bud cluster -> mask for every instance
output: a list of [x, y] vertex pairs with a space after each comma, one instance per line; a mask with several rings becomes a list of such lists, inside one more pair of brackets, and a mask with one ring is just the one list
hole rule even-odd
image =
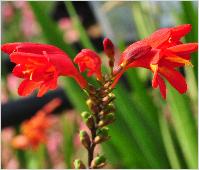
[[89, 98], [88, 98], [87, 102], [86, 102], [91, 112], [82, 112], [81, 116], [82, 116], [83, 120], [87, 126], [90, 130], [90, 135], [84, 130], [80, 130], [80, 140], [83, 145], [88, 151], [89, 157], [90, 157], [89, 162], [89, 168], [99, 168], [104, 166], [105, 164], [105, 160], [104, 156], [99, 156], [93, 157], [93, 154], [95, 146], [110, 139], [109, 132], [107, 125], [111, 124], [115, 119], [115, 117], [114, 113], [115, 109], [113, 104], [112, 102], [115, 98], [114, 94], [112, 92], [113, 89], [111, 87], [112, 82], [110, 78], [108, 76], [104, 76], [103, 81], [100, 88], [96, 88], [92, 85], [88, 85], [87, 92]]

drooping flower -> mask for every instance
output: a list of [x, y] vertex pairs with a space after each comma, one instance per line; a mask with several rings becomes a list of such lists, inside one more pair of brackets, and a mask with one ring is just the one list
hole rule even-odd
[[87, 87], [87, 82], [81, 75], [76, 68], [68, 56], [68, 55], [58, 48], [54, 46], [50, 45], [24, 42], [25, 43], [16, 42], [18, 43], [7, 43], [2, 46], [2, 51], [10, 55], [11, 62], [17, 64], [13, 70], [13, 74], [18, 77], [24, 79], [20, 85], [18, 90], [19, 95], [24, 96], [28, 95], [34, 91], [35, 89], [39, 89], [37, 96], [40, 97], [44, 95], [48, 90], [57, 88], [57, 80], [59, 76], [68, 76], [74, 78], [79, 84], [83, 88]]
[[44, 143], [46, 142], [47, 132], [47, 131], [49, 128], [53, 123], [51, 118], [49, 115], [51, 112], [61, 104], [61, 100], [59, 98], [55, 98], [48, 103], [40, 110], [29, 120], [26, 121], [22, 123], [21, 128], [21, 134], [18, 135], [14, 137], [12, 142], [12, 146], [17, 149], [26, 149], [30, 148], [35, 149], [40, 145], [38, 144]]
[[[139, 67], [143, 67], [148, 69], [153, 72], [152, 87], [155, 88], [159, 87], [162, 95], [165, 100], [166, 96], [166, 86], [163, 77], [167, 79], [172, 86], [180, 93], [185, 93], [187, 89], [187, 85], [185, 80], [183, 76], [175, 69], [187, 65], [191, 65], [190, 58], [191, 53], [197, 51], [198, 47], [198, 43], [191, 43], [183, 44], [179, 40], [188, 33], [191, 29], [191, 25], [187, 24], [177, 27], [171, 28], [166, 28], [160, 29], [155, 32], [151, 35], [145, 39], [138, 42], [143, 45], [144, 43], [149, 45], [152, 48], [149, 50], [143, 48], [140, 56], [136, 58], [135, 57], [121, 69], [117, 69], [123, 66], [122, 64], [124, 60], [124, 58], [128, 58], [128, 53], [124, 53], [132, 46], [136, 46], [135, 43], [128, 47], [123, 53], [119, 65], [115, 70], [115, 74], [116, 76], [113, 85], [114, 86], [122, 75], [128, 68]], [[137, 49], [132, 49], [131, 53], [135, 53]]]
[[101, 60], [99, 56], [93, 51], [89, 49], [82, 49], [84, 50], [80, 50], [82, 51], [78, 53], [74, 59], [74, 61], [77, 65], [78, 64], [80, 72], [84, 72], [87, 68], [88, 71], [87, 76], [92, 76], [94, 74], [96, 75], [97, 79], [101, 80], [102, 79], [101, 66]]

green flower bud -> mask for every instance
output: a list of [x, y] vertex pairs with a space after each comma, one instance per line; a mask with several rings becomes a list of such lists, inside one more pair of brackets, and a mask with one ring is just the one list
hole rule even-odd
[[81, 143], [85, 146], [84, 147], [88, 149], [90, 147], [91, 141], [90, 143], [90, 138], [87, 132], [83, 130], [81, 130], [79, 134]]
[[104, 166], [106, 161], [106, 158], [102, 155], [103, 156], [99, 156], [95, 157], [91, 163], [91, 167], [94, 168], [98, 168]]
[[108, 136], [108, 131], [109, 131], [108, 127], [103, 127], [103, 128], [98, 130], [97, 135], [94, 140], [95, 145], [96, 144], [101, 143], [108, 140], [109, 138], [110, 140], [110, 136]]
[[86, 168], [82, 161], [78, 159], [74, 160], [73, 164], [75, 169], [86, 169]]
[[100, 121], [99, 120], [98, 127], [102, 127], [112, 123], [115, 119], [115, 117], [114, 113], [111, 113], [104, 115]]

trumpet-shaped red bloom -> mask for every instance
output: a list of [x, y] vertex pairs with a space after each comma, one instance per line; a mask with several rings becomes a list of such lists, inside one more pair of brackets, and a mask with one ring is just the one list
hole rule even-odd
[[68, 76], [74, 78], [79, 84], [83, 88], [87, 87], [87, 82], [80, 74], [73, 64], [68, 55], [58, 48], [54, 46], [50, 45], [43, 44], [31, 43], [26, 42], [22, 43], [8, 43], [3, 45], [1, 49], [6, 53], [10, 55], [10, 60], [17, 64], [13, 70], [13, 74], [16, 76], [24, 79], [20, 85], [18, 89], [19, 95], [24, 96], [28, 95], [38, 88], [39, 90], [37, 96], [40, 97], [44, 95], [48, 90], [57, 88], [57, 80], [59, 76]]
[[78, 53], [74, 60], [75, 63], [78, 64], [80, 72], [84, 72], [87, 68], [88, 70], [87, 76], [92, 76], [94, 73], [99, 80], [103, 79], [102, 78], [101, 69], [101, 60], [99, 56], [93, 51], [89, 49], [82, 49], [84, 50], [80, 50], [82, 51]]
[[[143, 40], [139, 41], [140, 49], [142, 49], [141, 55], [138, 57], [134, 57], [123, 69], [118, 71], [118, 67], [123, 67], [122, 63], [127, 59], [134, 55], [129, 56], [129, 52], [125, 53], [129, 49], [133, 51], [130, 53], [136, 53], [136, 48], [132, 48], [137, 46], [135, 43], [130, 46], [123, 52], [120, 64], [115, 70], [116, 77], [113, 85], [117, 84], [116, 83], [123, 73], [125, 71], [129, 68], [138, 67], [143, 67], [149, 69], [153, 72], [152, 87], [155, 88], [159, 87], [162, 95], [165, 100], [166, 96], [166, 86], [163, 77], [167, 79], [172, 86], [180, 93], [185, 93], [187, 89], [187, 85], [184, 77], [174, 68], [181, 67], [187, 65], [191, 65], [190, 58], [191, 53], [197, 51], [198, 47], [198, 43], [191, 43], [183, 44], [179, 40], [188, 33], [191, 29], [191, 25], [187, 24], [176, 27], [172, 28], [166, 28], [160, 29], [155, 32], [147, 38]], [[150, 45], [151, 49], [144, 48], [143, 49], [144, 45]]]

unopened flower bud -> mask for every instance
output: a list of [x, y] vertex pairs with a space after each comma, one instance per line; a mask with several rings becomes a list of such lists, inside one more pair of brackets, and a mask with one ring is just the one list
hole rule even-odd
[[83, 119], [83, 120], [86, 124], [89, 129], [90, 129], [94, 128], [95, 124], [93, 116], [88, 112], [84, 111], [86, 112], [82, 112], [81, 115]]
[[86, 169], [86, 167], [82, 161], [78, 159], [74, 160], [73, 164], [75, 169]]
[[115, 107], [114, 107], [113, 103], [110, 103], [98, 114], [102, 116], [102, 115], [106, 115], [107, 114], [115, 111]]
[[79, 134], [81, 143], [85, 146], [84, 147], [88, 149], [90, 146], [90, 142], [91, 144], [90, 139], [90, 138], [86, 131], [82, 130], [81, 130]]
[[96, 94], [96, 90], [94, 86], [90, 85], [88, 85], [88, 89], [90, 94], [95, 95]]
[[98, 127], [102, 127], [112, 123], [115, 119], [115, 117], [114, 113], [110, 113], [108, 114], [103, 116], [103, 118], [99, 121], [98, 126]]
[[102, 155], [103, 156], [98, 156], [93, 159], [91, 163], [91, 167], [94, 168], [99, 168], [104, 166], [106, 161], [106, 158]]
[[86, 102], [86, 103], [90, 109], [92, 106], [92, 100], [90, 99], [89, 98]]
[[[104, 105], [106, 105], [110, 103], [116, 98], [114, 94], [113, 93], [109, 93], [108, 97], [102, 98], [104, 99], [102, 100]], [[108, 101], [107, 99], [108, 98]]]
[[109, 138], [110, 140], [110, 136], [108, 136], [109, 129], [107, 128], [109, 127], [102, 127], [104, 128], [100, 129], [99, 130], [97, 133], [97, 135], [94, 140], [95, 144], [97, 144], [108, 140]]
[[111, 40], [107, 38], [105, 38], [103, 42], [104, 51], [109, 58], [114, 58], [114, 46]]

